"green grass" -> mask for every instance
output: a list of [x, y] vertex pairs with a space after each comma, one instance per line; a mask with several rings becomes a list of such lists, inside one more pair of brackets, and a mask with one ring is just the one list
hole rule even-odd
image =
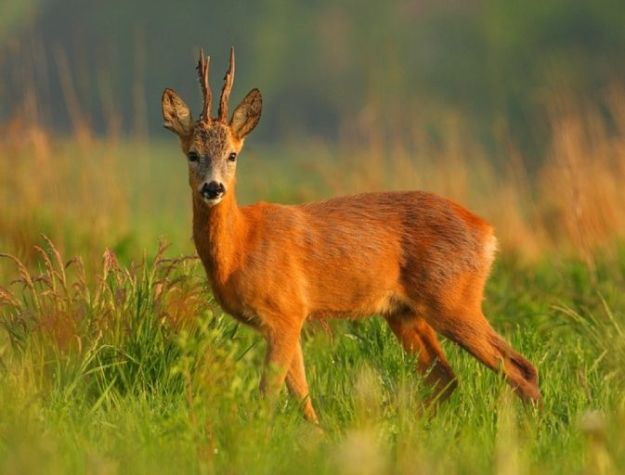
[[[211, 299], [197, 260], [172, 260], [164, 250], [140, 263], [123, 266], [109, 253], [95, 276], [86, 276], [76, 261], [65, 270], [65, 261], [49, 243], [42, 243], [47, 257], [33, 275], [21, 268], [21, 281], [12, 285], [1, 308], [0, 355], [2, 382], [0, 389], [0, 473], [447, 473], [597, 473], [603, 466], [607, 473], [625, 472], [625, 292], [625, 258], [600, 262], [592, 273], [578, 261], [548, 261], [529, 267], [504, 258], [497, 264], [487, 290], [486, 311], [496, 328], [539, 368], [545, 403], [541, 410], [522, 406], [500, 379], [462, 351], [445, 342], [450, 361], [462, 382], [454, 395], [433, 414], [424, 413], [421, 402], [428, 392], [413, 371], [415, 362], [402, 351], [381, 319], [332, 323], [328, 329], [312, 324], [305, 330], [304, 349], [312, 398], [321, 419], [322, 434], [302, 419], [297, 403], [284, 393], [274, 408], [259, 398], [257, 389], [265, 346], [260, 337], [221, 312]], [[20, 270], [17, 263], [4, 260], [16, 277]]]

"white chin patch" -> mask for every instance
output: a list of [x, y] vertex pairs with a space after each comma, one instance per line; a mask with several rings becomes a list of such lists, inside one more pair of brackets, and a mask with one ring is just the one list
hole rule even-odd
[[205, 203], [209, 206], [214, 206], [221, 202], [223, 200], [223, 196], [217, 198], [211, 199], [203, 197], [202, 198]]

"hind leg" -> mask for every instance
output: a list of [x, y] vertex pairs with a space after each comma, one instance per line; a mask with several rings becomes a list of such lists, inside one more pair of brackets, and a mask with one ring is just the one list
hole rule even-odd
[[425, 380], [434, 390], [432, 400], [442, 401], [448, 398], [458, 385], [455, 375], [448, 362], [439, 341], [432, 327], [422, 318], [410, 312], [399, 314], [387, 317], [387, 322], [406, 352], [417, 355], [419, 372], [425, 375]]
[[495, 372], [503, 373], [507, 381], [524, 401], [540, 402], [541, 396], [538, 386], [538, 373], [532, 364], [509, 345], [490, 325], [480, 310], [469, 312], [464, 308], [454, 312], [444, 311], [435, 316], [430, 316], [428, 320], [435, 329], [462, 347], [484, 364]]

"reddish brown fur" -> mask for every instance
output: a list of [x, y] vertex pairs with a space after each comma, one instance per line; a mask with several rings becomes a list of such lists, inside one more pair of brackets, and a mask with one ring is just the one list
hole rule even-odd
[[[540, 400], [536, 371], [530, 363], [510, 347], [490, 326], [481, 311], [484, 285], [490, 269], [496, 242], [489, 224], [457, 204], [432, 194], [420, 192], [370, 193], [293, 206], [261, 203], [241, 208], [236, 204], [234, 171], [220, 162], [231, 153], [240, 151], [245, 137], [254, 127], [260, 115], [260, 93], [256, 99], [250, 94], [236, 110], [229, 125], [221, 119], [186, 127], [184, 109], [180, 115], [180, 99], [170, 90], [165, 90], [163, 102], [163, 114], [171, 129], [178, 133], [185, 154], [195, 151], [207, 159], [190, 170], [190, 183], [193, 190], [193, 237], [216, 297], [227, 313], [259, 330], [268, 341], [266, 368], [261, 385], [264, 391], [276, 393], [285, 380], [291, 392], [303, 402], [304, 412], [309, 421], [317, 419], [309, 397], [300, 342], [301, 329], [307, 319], [353, 318], [383, 315], [407, 352], [418, 354], [418, 367], [440, 398], [447, 398], [456, 386], [456, 378], [446, 359], [435, 332], [440, 333], [460, 345], [493, 370], [501, 371], [522, 398], [533, 401]], [[207, 201], [198, 191], [207, 177], [224, 176], [225, 195], [216, 203]]]

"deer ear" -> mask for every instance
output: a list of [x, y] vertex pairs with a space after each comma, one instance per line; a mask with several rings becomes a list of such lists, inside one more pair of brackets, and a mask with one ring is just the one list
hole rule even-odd
[[187, 105], [177, 94], [174, 90], [168, 88], [164, 90], [162, 97], [162, 113], [164, 122], [163, 126], [181, 137], [188, 137], [192, 131], [193, 125], [193, 121], [191, 111]]
[[262, 107], [262, 97], [260, 91], [257, 89], [252, 89], [234, 111], [230, 124], [231, 130], [240, 140], [250, 133], [256, 126], [260, 120]]

